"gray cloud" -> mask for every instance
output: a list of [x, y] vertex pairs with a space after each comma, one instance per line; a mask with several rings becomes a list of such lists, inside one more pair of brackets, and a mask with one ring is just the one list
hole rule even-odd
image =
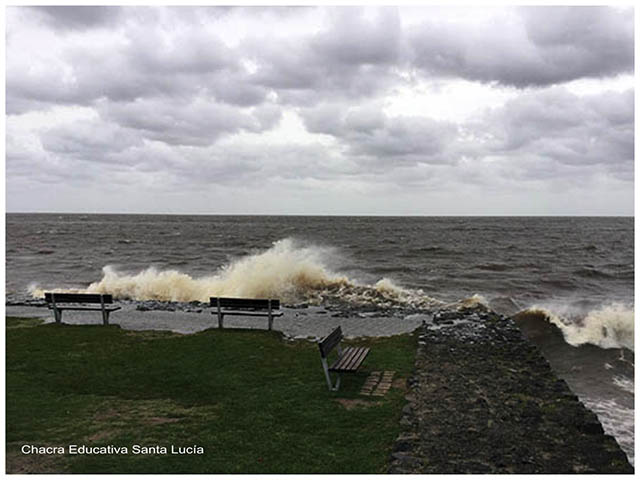
[[59, 126], [44, 131], [40, 136], [42, 147], [48, 152], [67, 158], [72, 158], [89, 162], [97, 162], [104, 161], [109, 154], [120, 152], [132, 147], [142, 144], [142, 140], [131, 131], [114, 124], [106, 124], [97, 120], [77, 122], [63, 127]]
[[286, 39], [265, 42], [262, 38], [252, 38], [245, 41], [242, 48], [257, 62], [257, 72], [250, 78], [253, 83], [277, 90], [283, 101], [295, 104], [315, 104], [320, 96], [346, 99], [371, 96], [389, 87], [399, 77], [394, 68], [402, 58], [404, 47], [400, 20], [396, 9], [381, 9], [373, 19], [365, 18], [363, 10], [350, 8], [329, 9], [329, 27], [324, 31], [298, 39]]
[[40, 6], [36, 7], [29, 7], [42, 13], [43, 19], [53, 27], [62, 30], [66, 29], [79, 30], [104, 26], [113, 25], [119, 18], [121, 11], [120, 7], [110, 6]]
[[354, 154], [365, 154], [384, 158], [389, 157], [397, 161], [403, 159], [415, 162], [434, 163], [439, 163], [451, 161], [440, 156], [446, 146], [456, 135], [456, 127], [452, 124], [419, 117], [406, 117], [386, 121], [386, 128], [380, 129], [375, 129], [371, 132], [359, 132], [350, 136]]
[[[257, 131], [268, 127], [281, 112], [277, 106], [267, 106], [242, 116], [230, 117], [235, 111], [232, 107], [206, 102], [182, 105], [159, 102], [139, 102], [107, 105], [98, 120], [73, 123], [44, 131], [40, 136], [44, 153], [33, 154], [8, 146], [17, 156], [7, 160], [12, 165], [27, 162], [31, 168], [40, 168], [54, 159], [62, 172], [64, 159], [109, 164], [116, 168], [134, 167], [137, 172], [164, 171], [188, 184], [258, 185], [270, 178], [314, 179], [321, 183], [348, 179], [401, 185], [405, 188], [442, 188], [449, 182], [493, 186], [503, 184], [507, 189], [510, 182], [558, 181], [561, 177], [571, 184], [604, 174], [622, 181], [633, 181], [633, 91], [579, 97], [560, 88], [531, 92], [459, 125], [420, 117], [387, 117], [376, 103], [341, 109], [339, 105], [323, 105], [300, 112], [308, 130], [330, 136], [338, 142], [339, 148], [330, 148], [320, 143], [305, 145], [276, 145], [232, 143], [218, 146], [214, 139], [240, 130]], [[216, 118], [227, 118], [221, 124]]]
[[316, 53], [319, 59], [346, 65], [378, 64], [387, 65], [394, 64], [401, 58], [402, 36], [401, 24], [398, 11], [394, 8], [385, 8], [377, 12], [377, 16], [371, 20], [367, 20], [349, 8], [342, 7], [330, 10], [332, 22], [328, 30], [313, 37], [310, 42], [310, 49]]
[[633, 71], [634, 61], [633, 39], [634, 35], [633, 16], [627, 12], [604, 7], [530, 7], [517, 10], [518, 15], [471, 26], [463, 26], [431, 20], [413, 29], [409, 35], [414, 57], [414, 63], [427, 74], [460, 77], [475, 81], [492, 82], [520, 87], [531, 86], [542, 86], [565, 82], [585, 77], [603, 77]]
[[105, 43], [71, 43], [63, 48], [58, 59], [44, 56], [25, 62], [18, 51], [11, 50], [8, 56], [7, 83], [7, 107], [10, 112], [21, 112], [38, 102], [43, 103], [88, 105], [102, 98], [118, 101], [129, 101], [144, 97], [169, 96], [189, 97], [206, 92], [222, 102], [244, 106], [261, 104], [265, 99], [268, 90], [247, 81], [248, 72], [239, 64], [239, 57], [215, 35], [205, 30], [197, 29], [178, 23], [169, 36], [153, 9], [141, 9], [145, 23], [126, 22], [121, 39], [116, 36]]
[[[99, 187], [105, 182], [104, 191], [125, 191], [133, 198], [146, 189], [175, 195], [185, 191], [233, 188], [241, 192], [267, 191], [277, 205], [287, 205], [287, 196], [339, 202], [369, 200], [381, 208], [406, 194], [412, 198], [453, 199], [477, 188], [503, 196], [529, 188], [543, 191], [618, 186], [626, 192], [633, 188], [634, 136], [634, 92], [603, 91], [590, 95], [569, 93], [563, 82], [607, 78], [633, 70], [633, 19], [628, 10], [609, 8], [524, 8], [499, 10], [501, 14], [480, 16], [472, 22], [442, 17], [438, 10], [422, 10], [422, 20], [407, 22], [402, 9], [332, 8], [155, 8], [67, 7], [17, 8], [8, 9], [7, 68], [7, 196], [41, 183], [60, 185], [60, 189]], [[446, 87], [450, 79], [464, 79], [509, 91], [512, 100], [471, 117], [445, 121], [388, 108], [395, 91], [414, 91], [416, 98], [436, 82]], [[280, 126], [283, 117], [290, 123], [282, 138], [261, 134]], [[298, 20], [304, 23], [289, 36], [272, 31]], [[91, 120], [70, 121], [80, 105], [83, 118], [92, 111]], [[310, 15], [322, 19], [306, 28]], [[251, 205], [248, 192], [239, 205]], [[235, 39], [233, 27], [246, 31]]]
[[[276, 93], [281, 102], [293, 105], [312, 105], [321, 100], [334, 99], [344, 101], [375, 96], [404, 81], [401, 72], [419, 72], [424, 76], [456, 77], [515, 86], [548, 85], [585, 77], [599, 77], [633, 71], [633, 18], [626, 11], [597, 7], [571, 8], [523, 8], [485, 22], [471, 25], [442, 21], [435, 15], [417, 26], [403, 28], [398, 8], [379, 9], [374, 16], [366, 15], [366, 10], [342, 7], [325, 9], [326, 27], [320, 31], [277, 39], [250, 33], [238, 46], [228, 46], [214, 28], [205, 28], [208, 19], [241, 18], [241, 14], [267, 18], [294, 17], [301, 9], [277, 9], [174, 8], [161, 15], [162, 9], [101, 7], [43, 7], [35, 11], [57, 21], [56, 29], [74, 31], [76, 24], [88, 28], [108, 25], [117, 26], [119, 34], [108, 41], [64, 44], [58, 57], [42, 56], [25, 63], [9, 43], [7, 77], [7, 106], [10, 112], [24, 111], [36, 102], [87, 105], [103, 97], [118, 101], [162, 95], [196, 95], [204, 91], [219, 101], [242, 106], [262, 104], [270, 90]], [[243, 64], [244, 59], [255, 63], [256, 71], [248, 71]]]
[[403, 164], [424, 163], [441, 163], [456, 162], [455, 157], [443, 155], [447, 145], [455, 139], [458, 127], [448, 122], [443, 122], [421, 117], [407, 117], [389, 118], [382, 111], [380, 106], [370, 105], [347, 109], [342, 109], [337, 105], [324, 104], [317, 107], [302, 110], [302, 117], [308, 130], [312, 132], [327, 134], [335, 137], [346, 145], [348, 154], [353, 156], [370, 167], [374, 165], [385, 165], [387, 169]]
[[[531, 91], [508, 102], [503, 106], [483, 113], [468, 121], [458, 124], [433, 120], [422, 117], [388, 117], [375, 105], [345, 108], [339, 104], [325, 104], [301, 110], [301, 115], [309, 131], [332, 136], [340, 142], [346, 155], [363, 168], [387, 172], [413, 165], [431, 165], [446, 164], [458, 166], [462, 170], [468, 170], [466, 159], [470, 159], [482, 165], [484, 172], [493, 169], [494, 173], [490, 177], [474, 176], [487, 181], [497, 176], [514, 178], [547, 179], [567, 174], [573, 177], [578, 175], [577, 168], [584, 170], [601, 164], [607, 171], [621, 179], [632, 180], [630, 176], [634, 159], [634, 110], [633, 91], [609, 92], [581, 97], [559, 87]], [[493, 159], [490, 163], [483, 159]]]
[[127, 35], [130, 46], [127, 50], [128, 64], [150, 76], [157, 75], [181, 73], [186, 74], [201, 74], [213, 72], [237, 66], [237, 61], [233, 52], [218, 38], [206, 32], [192, 29], [180, 29], [172, 34], [170, 40], [166, 40], [166, 33], [159, 28], [153, 29], [142, 25], [134, 29], [129, 29]]
[[488, 143], [487, 154], [517, 155], [526, 152], [535, 152], [538, 157], [546, 157], [560, 163], [574, 165], [609, 164], [633, 164], [634, 156], [634, 98], [633, 90], [620, 93], [608, 92], [595, 96], [578, 97], [560, 88], [540, 92], [530, 93], [508, 102], [503, 108], [489, 113], [473, 126], [477, 132], [492, 133], [492, 140]]
[[280, 117], [280, 109], [274, 105], [259, 107], [252, 113], [242, 111], [231, 106], [204, 98], [198, 98], [188, 102], [178, 99], [155, 98], [157, 99], [138, 99], [133, 102], [101, 102], [99, 110], [104, 117], [120, 125], [136, 131], [141, 137], [176, 145], [208, 145], [213, 143], [222, 135], [240, 131], [259, 132], [272, 128]]

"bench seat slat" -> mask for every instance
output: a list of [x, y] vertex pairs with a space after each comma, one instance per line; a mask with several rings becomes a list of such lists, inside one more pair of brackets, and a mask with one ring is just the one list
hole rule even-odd
[[101, 303], [102, 301], [105, 303], [113, 303], [113, 298], [111, 294], [92, 294], [70, 293], [59, 293], [45, 292], [45, 300], [49, 303], [53, 303], [53, 297], [55, 297], [55, 303]]
[[[269, 308], [269, 299], [253, 299], [241, 298], [219, 297], [210, 297], [210, 305], [213, 307], [217, 307], [219, 299], [220, 308], [243, 309], [263, 309], [265, 310]], [[279, 299], [271, 299], [271, 309], [274, 310], [280, 309], [280, 303]]]
[[367, 356], [369, 352], [369, 348], [360, 347], [355, 355], [352, 356], [351, 362], [347, 364], [344, 368], [350, 370], [357, 370]]
[[334, 370], [349, 370], [348, 365], [351, 363], [354, 356], [357, 355], [358, 351], [351, 347], [347, 347], [344, 351], [342, 356], [338, 358], [330, 368]]
[[[222, 309], [221, 312], [226, 315], [252, 316], [268, 316], [268, 312], [260, 311], [240, 311], [228, 310]], [[283, 312], [272, 312], [271, 315], [273, 317], [278, 317], [283, 315]]]
[[[102, 307], [93, 307], [85, 306], [87, 307], [79, 306], [72, 306], [62, 305], [57, 304], [55, 309], [62, 311], [63, 310], [75, 310], [102, 311]], [[112, 312], [121, 309], [121, 307], [105, 307], [104, 310], [110, 312]], [[48, 307], [51, 311], [54, 309], [53, 305], [49, 305]]]
[[358, 354], [353, 356], [352, 362], [345, 368], [350, 368], [348, 369], [354, 370], [358, 369], [368, 354], [370, 349], [366, 348], [361, 348], [358, 353]]
[[330, 367], [329, 371], [340, 372], [348, 372], [357, 370], [369, 353], [369, 348], [363, 347], [349, 347], [344, 352], [342, 356]]

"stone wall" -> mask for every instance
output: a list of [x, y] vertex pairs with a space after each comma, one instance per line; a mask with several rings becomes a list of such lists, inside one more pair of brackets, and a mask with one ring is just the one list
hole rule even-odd
[[570, 390], [564, 381], [559, 379], [534, 345], [524, 338], [513, 321], [481, 308], [437, 312], [431, 322], [423, 325], [416, 358], [414, 374], [408, 381], [409, 391], [401, 422], [403, 430], [394, 443], [389, 473], [633, 473], [633, 468], [613, 437], [605, 435], [596, 415], [586, 408]]

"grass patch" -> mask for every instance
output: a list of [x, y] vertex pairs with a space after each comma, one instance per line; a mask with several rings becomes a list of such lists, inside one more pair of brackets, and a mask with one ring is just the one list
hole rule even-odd
[[[386, 396], [370, 398], [358, 394], [370, 370], [396, 370], [396, 379], [406, 379], [412, 370], [416, 344], [416, 335], [363, 339], [348, 343], [372, 347], [361, 373], [344, 376], [340, 392], [327, 391], [317, 345], [306, 341], [287, 341], [277, 332], [246, 330], [209, 330], [191, 335], [178, 335], [167, 332], [130, 332], [116, 326], [39, 324], [29, 319], [7, 318], [6, 347], [6, 402], [7, 472], [16, 473], [384, 473], [393, 439], [398, 435], [401, 410], [404, 404], [403, 382], [396, 382]], [[133, 455], [132, 445], [174, 447], [202, 446], [205, 453], [190, 455]], [[72, 445], [128, 447], [128, 454], [70, 455], [67, 446]], [[65, 455], [22, 454], [22, 445], [65, 447]]]
[[44, 320], [40, 318], [26, 318], [10, 317], [6, 317], [6, 329], [21, 328], [25, 328], [34, 327], [43, 324]]

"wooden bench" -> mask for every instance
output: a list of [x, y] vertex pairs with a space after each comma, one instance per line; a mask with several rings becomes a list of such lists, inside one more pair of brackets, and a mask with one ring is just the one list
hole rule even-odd
[[[45, 299], [49, 308], [53, 310], [56, 323], [61, 323], [62, 313], [65, 310], [101, 311], [104, 325], [109, 325], [109, 314], [114, 311], [119, 310], [121, 306], [107, 306], [107, 304], [113, 304], [113, 299], [111, 294], [91, 294], [69, 293], [61, 293], [45, 292]], [[98, 306], [93, 306], [88, 304], [101, 304]]]
[[[321, 355], [322, 364], [329, 389], [336, 392], [340, 386], [341, 373], [355, 373], [361, 365], [368, 354], [370, 349], [366, 347], [348, 347], [343, 350], [340, 343], [343, 338], [341, 327], [339, 326], [324, 339], [318, 343]], [[329, 354], [335, 347], [337, 351], [338, 357], [330, 367], [328, 365], [328, 358]], [[338, 373], [335, 385], [332, 384], [330, 372]]]
[[223, 319], [225, 315], [254, 316], [263, 316], [268, 317], [268, 330], [272, 330], [273, 324], [273, 318], [283, 315], [283, 312], [273, 312], [280, 309], [280, 301], [277, 299], [253, 299], [239, 298], [217, 297], [210, 297], [210, 305], [217, 309], [212, 313], [218, 315], [218, 327], [223, 329]]

